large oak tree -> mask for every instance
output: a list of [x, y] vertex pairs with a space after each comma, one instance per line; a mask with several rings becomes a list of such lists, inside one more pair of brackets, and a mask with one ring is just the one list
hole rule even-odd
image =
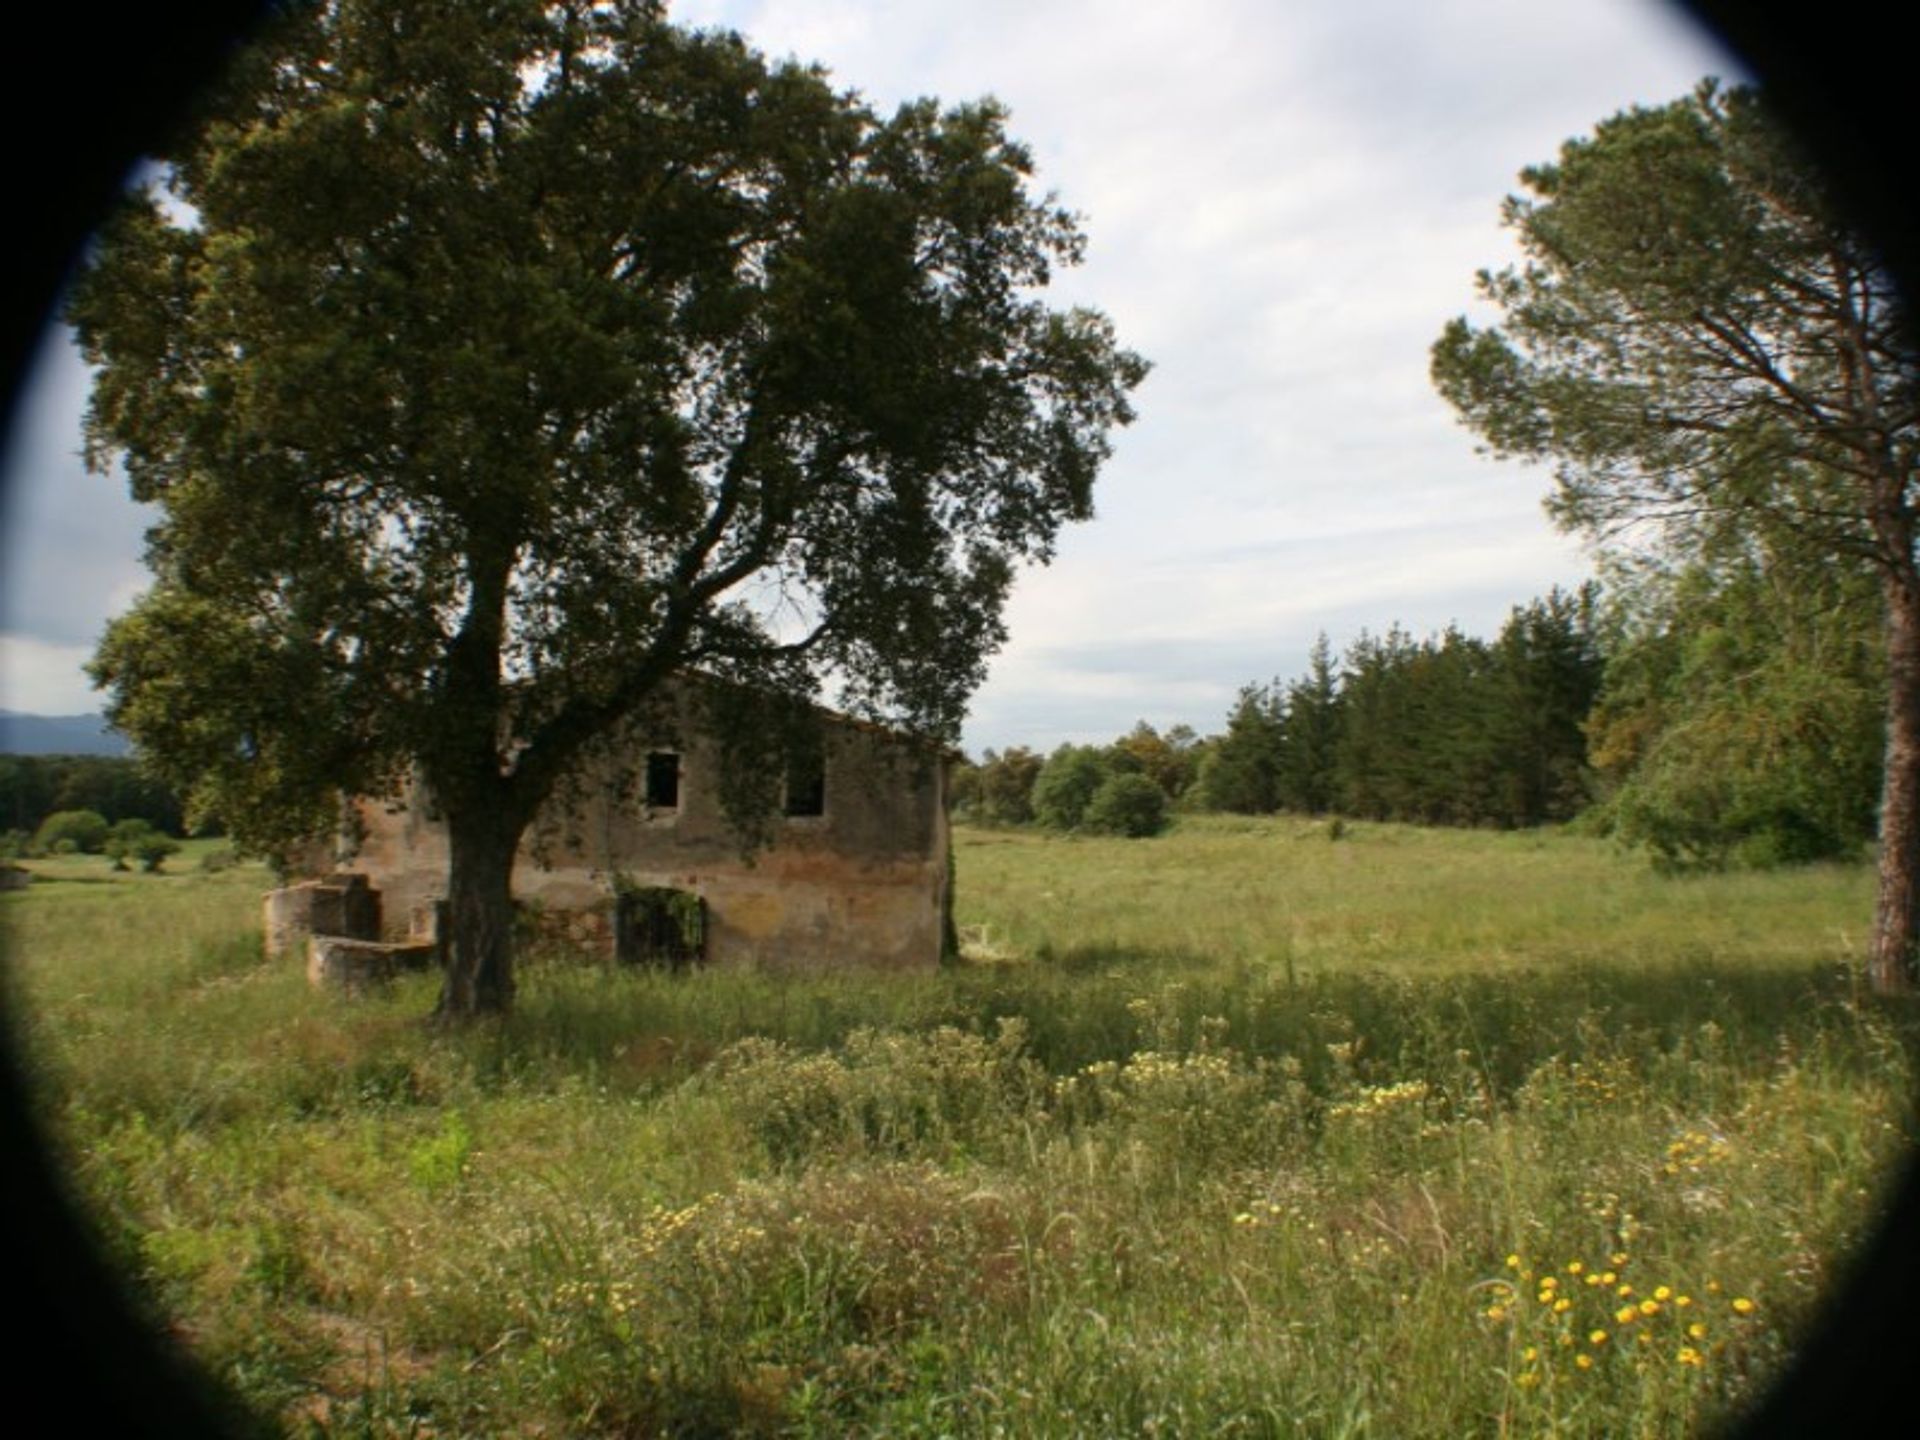
[[1887, 687], [1877, 915], [1869, 967], [1876, 989], [1911, 989], [1920, 971], [1920, 565], [1916, 565], [1916, 500], [1920, 498], [1920, 357], [1886, 270], [1865, 240], [1837, 213], [1822, 182], [1755, 91], [1704, 83], [1692, 96], [1658, 108], [1628, 110], [1563, 146], [1558, 161], [1522, 172], [1528, 195], [1508, 198], [1503, 215], [1523, 251], [1523, 264], [1479, 277], [1480, 294], [1500, 315], [1494, 326], [1451, 321], [1432, 353], [1436, 386], [1495, 454], [1554, 462], [1557, 486], [1548, 506], [1561, 524], [1610, 544], [1649, 531], [1681, 559], [1753, 548], [1818, 564], [1861, 567], [1876, 576], [1883, 608]]
[[[726, 711], [831, 697], [853, 712], [947, 740], [1002, 633], [1002, 606], [1018, 562], [1047, 559], [1061, 523], [1089, 515], [1092, 485], [1145, 368], [1096, 312], [1048, 309], [1037, 294], [1083, 247], [1074, 216], [1031, 190], [1030, 163], [995, 104], [912, 103], [883, 118], [814, 68], [765, 62], [736, 36], [673, 28], [657, 4], [334, 0], [286, 9], [156, 162], [90, 251], [67, 311], [97, 372], [87, 423], [92, 462], [123, 462], [136, 497], [158, 504], [148, 595], [110, 628], [93, 663], [116, 726], [255, 848], [284, 845], [336, 823], [336, 796], [389, 794], [410, 773], [427, 785], [450, 830], [451, 956], [440, 1008], [455, 1017], [511, 1002], [510, 881], [517, 846], [540, 809], [678, 674], [702, 673], [712, 722], [743, 765], [765, 728]], [[749, 823], [753, 785], [731, 793]]]

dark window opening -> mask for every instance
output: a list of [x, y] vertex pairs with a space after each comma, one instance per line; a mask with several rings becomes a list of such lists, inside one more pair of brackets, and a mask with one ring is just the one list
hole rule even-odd
[[704, 955], [707, 919], [705, 902], [697, 893], [664, 887], [637, 887], [621, 891], [615, 906], [615, 955], [619, 962], [680, 971], [700, 961]]
[[646, 766], [645, 803], [650, 809], [677, 809], [680, 803], [680, 757], [676, 752], [649, 752]]
[[787, 769], [785, 792], [785, 814], [789, 817], [820, 817], [825, 813], [825, 776], [824, 757], [817, 749], [790, 757]]

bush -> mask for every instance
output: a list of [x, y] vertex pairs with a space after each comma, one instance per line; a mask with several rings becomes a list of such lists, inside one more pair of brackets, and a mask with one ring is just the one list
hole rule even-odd
[[1033, 792], [1044, 763], [1040, 757], [1025, 747], [1016, 746], [998, 754], [989, 750], [977, 772], [976, 806], [979, 818], [994, 824], [1018, 825], [1029, 823], [1034, 819]]
[[1102, 783], [1087, 805], [1082, 821], [1083, 828], [1095, 832], [1137, 838], [1156, 835], [1168, 825], [1168, 800], [1162, 789], [1142, 773], [1113, 775]]
[[167, 858], [180, 851], [181, 845], [176, 839], [156, 829], [144, 819], [132, 818], [119, 821], [111, 827], [103, 852], [113, 860], [115, 870], [126, 870], [128, 858], [140, 861], [142, 870], [147, 873], [158, 873]]
[[1090, 747], [1062, 745], [1049, 757], [1034, 783], [1032, 791], [1032, 811], [1036, 822], [1053, 829], [1068, 830], [1079, 828], [1095, 794], [1112, 772], [1101, 752]]
[[112, 825], [103, 851], [113, 862], [114, 871], [128, 870], [127, 859], [134, 855], [136, 845], [154, 831], [152, 825], [144, 819], [131, 818], [120, 820]]
[[37, 830], [34, 840], [35, 848], [46, 853], [102, 853], [110, 837], [111, 826], [104, 816], [93, 810], [69, 810], [56, 812], [46, 817]]
[[167, 858], [179, 852], [182, 847], [179, 841], [162, 832], [151, 831], [134, 840], [129, 850], [134, 858], [140, 861], [144, 873], [159, 873]]

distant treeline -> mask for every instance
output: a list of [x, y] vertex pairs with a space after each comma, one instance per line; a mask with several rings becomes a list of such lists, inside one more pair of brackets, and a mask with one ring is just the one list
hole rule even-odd
[[[1114, 830], [1087, 802], [1114, 775], [1156, 788], [1163, 809], [1322, 815], [1449, 825], [1521, 827], [1584, 816], [1594, 829], [1647, 849], [1664, 866], [1760, 865], [1854, 855], [1874, 837], [1884, 685], [1872, 641], [1878, 617], [1869, 580], [1836, 568], [1805, 576], [1738, 554], [1708, 566], [1619, 570], [1604, 608], [1594, 585], [1517, 606], [1491, 642], [1451, 629], [1418, 641], [1397, 625], [1380, 636], [1363, 633], [1337, 659], [1323, 634], [1302, 677], [1243, 686], [1221, 732], [1204, 738], [1184, 724], [1162, 733], [1144, 722], [1106, 746], [1063, 745], [1047, 757], [1018, 746], [964, 767], [955, 784], [956, 813], [983, 823]], [[1134, 794], [1135, 813], [1153, 809]]]
[[1184, 725], [1161, 734], [1144, 722], [1108, 746], [1062, 746], [1046, 759], [1020, 747], [986, 755], [956, 787], [960, 810], [991, 823], [1038, 823], [1074, 828], [1053, 798], [1057, 776], [1076, 774], [1085, 793], [1102, 773], [1141, 774], [1158, 785], [1167, 800], [1188, 809], [1259, 814], [1282, 811], [1457, 825], [1524, 826], [1570, 818], [1593, 798], [1583, 726], [1600, 691], [1605, 663], [1596, 634], [1594, 591], [1556, 592], [1515, 610], [1492, 643], [1453, 630], [1418, 642], [1396, 625], [1381, 637], [1363, 633], [1337, 662], [1324, 634], [1314, 645], [1305, 676], [1244, 686], [1220, 734], [1202, 739]]
[[183, 805], [178, 794], [143, 771], [133, 759], [90, 755], [58, 756], [0, 755], [0, 832], [34, 833], [49, 815], [64, 811], [92, 811], [112, 823], [142, 819], [155, 829], [176, 835], [183, 833]]

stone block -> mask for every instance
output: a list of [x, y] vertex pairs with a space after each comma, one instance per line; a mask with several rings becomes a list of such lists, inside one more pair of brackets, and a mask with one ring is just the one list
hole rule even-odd
[[315, 988], [335, 986], [359, 993], [390, 981], [399, 971], [428, 968], [436, 958], [437, 948], [432, 941], [384, 942], [317, 934], [308, 940], [307, 977]]

